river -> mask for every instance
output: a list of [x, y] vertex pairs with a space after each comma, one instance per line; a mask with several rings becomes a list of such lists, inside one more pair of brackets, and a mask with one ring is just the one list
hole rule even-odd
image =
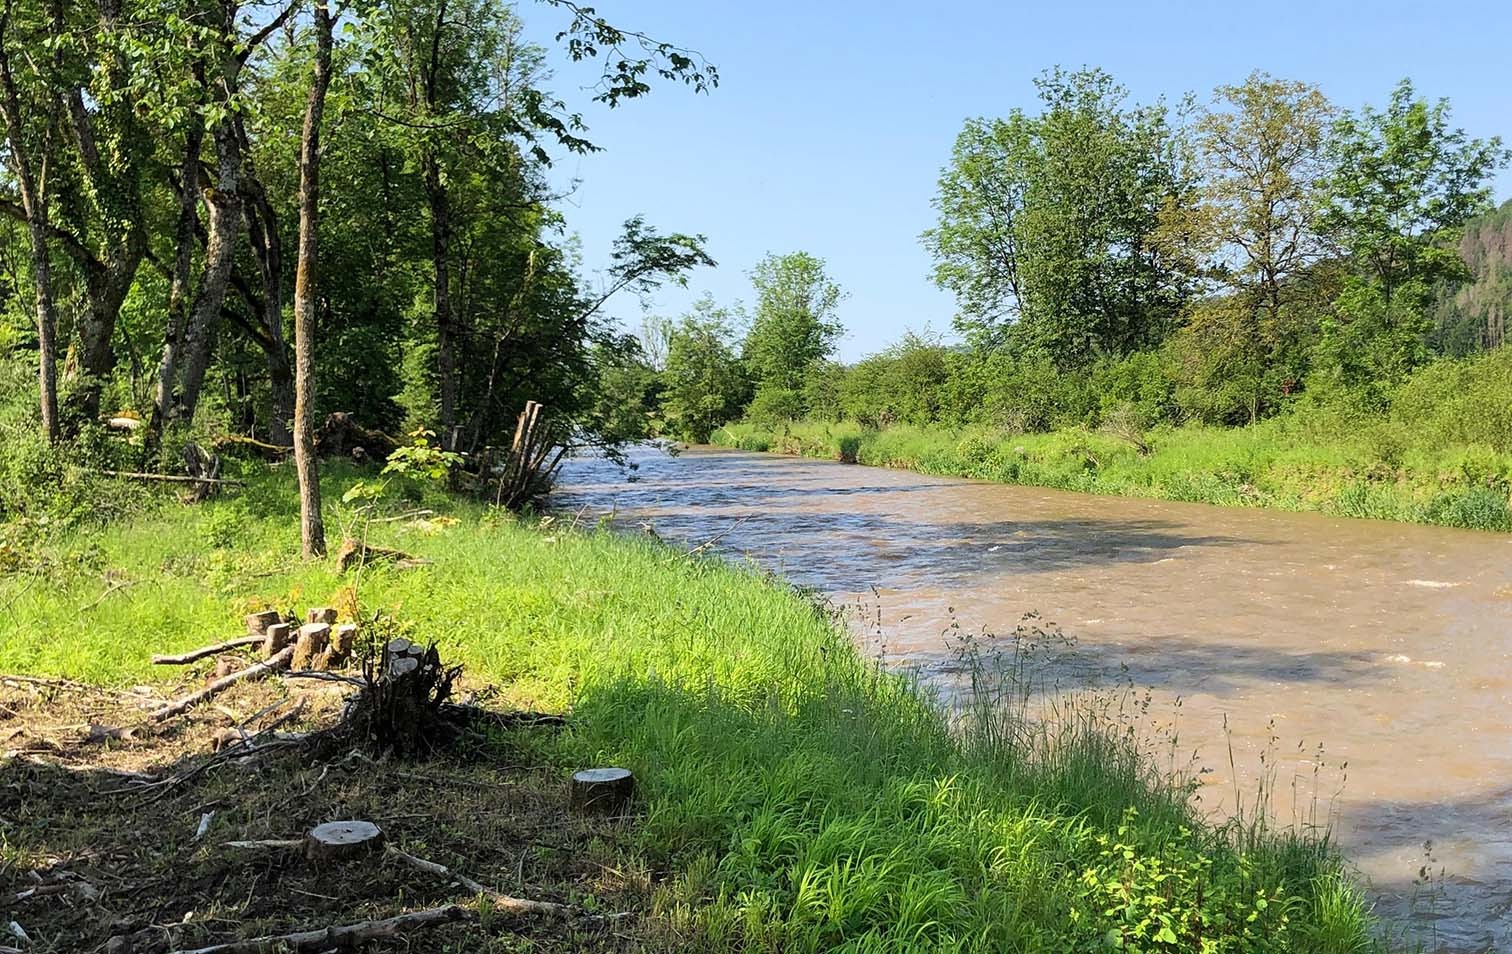
[[633, 453], [634, 479], [602, 459], [578, 459], [566, 465], [556, 504], [591, 518], [613, 511], [622, 527], [644, 523], [667, 540], [693, 546], [720, 535], [710, 549], [755, 563], [843, 604], [859, 606], [857, 637], [891, 664], [914, 668], [948, 692], [960, 671], [946, 630], [1009, 632], [1031, 611], [1073, 640], [1076, 677], [1149, 690], [1151, 731], [1177, 734], [1179, 750], [1208, 769], [1198, 798], [1215, 813], [1253, 792], [1265, 761], [1275, 769], [1280, 820], [1317, 810], [1333, 817], [1334, 835], [1367, 881], [1379, 913], [1438, 951], [1512, 951], [1512, 536], [1302, 514], [1067, 493], [787, 457], [695, 448], [673, 457], [647, 448]]

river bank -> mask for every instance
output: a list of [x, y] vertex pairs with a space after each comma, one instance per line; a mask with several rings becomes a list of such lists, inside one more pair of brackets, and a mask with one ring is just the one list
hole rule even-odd
[[1393, 430], [1366, 428], [1347, 436], [1334, 428], [1320, 428], [1303, 419], [1275, 418], [1247, 428], [1163, 427], [1123, 434], [1075, 428], [1040, 434], [1012, 434], [984, 427], [894, 426], [878, 429], [855, 424], [799, 421], [770, 427], [747, 423], [730, 424], [712, 433], [711, 444], [736, 449], [804, 456], [943, 475], [1082, 492], [1245, 507], [1257, 507], [1495, 531], [1512, 531], [1509, 485], [1512, 458], [1481, 445], [1412, 446]]
[[[636, 912], [639, 934], [661, 949], [822, 951], [849, 945], [875, 950], [1082, 950], [1344, 952], [1378, 949], [1359, 893], [1327, 841], [1250, 824], [1211, 827], [1188, 806], [1186, 780], [1164, 776], [1121, 725], [1086, 711], [1059, 724], [1032, 726], [983, 679], [969, 719], [953, 724], [920, 688], [863, 658], [844, 629], [781, 583], [652, 541], [566, 526], [565, 519], [526, 525], [467, 504], [427, 498], [429, 514], [374, 526], [373, 542], [399, 547], [429, 563], [411, 569], [372, 567], [357, 582], [326, 563], [300, 563], [292, 546], [292, 482], [287, 470], [255, 467], [243, 495], [192, 508], [170, 505], [115, 527], [61, 535], [29, 555], [28, 570], [0, 577], [0, 671], [122, 685], [155, 678], [146, 655], [197, 646], [254, 607], [327, 602], [354, 616], [384, 610], [419, 639], [433, 639], [512, 706], [569, 715], [564, 731], [532, 738], [516, 755], [547, 775], [584, 764], [623, 763], [642, 781], [640, 804], [602, 863], [618, 872], [587, 901]], [[7, 837], [17, 858], [44, 851], [56, 833], [30, 826]], [[337, 501], [356, 474], [332, 477], [326, 499]], [[6, 889], [23, 873], [14, 866], [0, 871]], [[331, 513], [332, 527], [351, 521], [352, 514]]]

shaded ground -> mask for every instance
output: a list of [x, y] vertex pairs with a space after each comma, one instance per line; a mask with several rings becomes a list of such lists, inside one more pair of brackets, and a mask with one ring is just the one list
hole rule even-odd
[[[89, 742], [90, 727], [131, 725], [166, 686], [119, 692], [59, 681], [29, 681], [0, 677], [0, 929], [14, 919], [30, 937], [29, 953], [102, 951], [150, 954], [230, 940], [352, 923], [458, 902], [469, 909], [465, 920], [364, 947], [364, 951], [615, 951], [665, 947], [633, 913], [646, 907], [651, 879], [616, 867], [634, 819], [584, 819], [567, 814], [563, 773], [542, 756], [554, 727], [517, 724], [492, 728], [454, 756], [422, 763], [378, 762], [345, 746], [266, 737], [249, 753], [244, 745], [211, 756], [214, 734], [285, 698], [284, 705], [248, 724], [249, 733], [306, 698], [301, 719], [281, 729], [307, 732], [335, 722], [345, 686], [297, 680], [238, 685], [152, 737]], [[570, 904], [582, 915], [564, 919], [507, 915], [463, 889], [383, 856], [316, 868], [294, 850], [229, 848], [228, 841], [296, 838], [321, 821], [356, 818], [376, 822], [396, 848], [454, 869], [506, 895]], [[213, 813], [202, 837], [201, 819]]]

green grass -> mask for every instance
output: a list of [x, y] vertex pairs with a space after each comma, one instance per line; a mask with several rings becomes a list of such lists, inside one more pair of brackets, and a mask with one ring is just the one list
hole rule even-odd
[[734, 448], [854, 461], [864, 464], [1076, 491], [1239, 506], [1263, 507], [1501, 531], [1512, 530], [1508, 497], [1512, 455], [1481, 445], [1438, 445], [1398, 422], [1380, 421], [1357, 425], [1298, 415], [1280, 417], [1246, 428], [1160, 427], [1143, 434], [1145, 453], [1128, 440], [1103, 432], [1077, 428], [1042, 434], [1012, 434], [983, 427], [908, 426], [868, 429], [852, 423], [797, 422], [773, 429], [741, 422], [715, 432], [714, 443]]
[[[1183, 783], [1155, 771], [1150, 753], [1099, 703], [1068, 704], [1053, 721], [1027, 720], [1019, 686], [977, 656], [977, 691], [964, 716], [950, 720], [921, 689], [864, 659], [830, 617], [776, 581], [609, 532], [528, 525], [475, 507], [427, 500], [450, 515], [424, 531], [383, 523], [372, 538], [433, 561], [421, 569], [369, 569], [355, 595], [364, 611], [384, 610], [526, 706], [572, 710], [571, 727], [547, 754], [562, 766], [626, 764], [641, 781], [639, 830], [623, 866], [656, 875], [653, 916], [672, 947], [705, 950], [808, 951], [1207, 951], [1346, 952], [1378, 950], [1363, 901], [1326, 841], [1239, 822], [1219, 829], [1198, 821]], [[25, 553], [24, 569], [0, 577], [0, 670], [126, 684], [156, 677], [146, 657], [233, 634], [244, 611], [257, 606], [351, 605], [351, 581], [326, 564], [298, 561], [288, 472], [256, 470], [243, 496], [196, 507], [163, 506], [127, 524], [61, 534]], [[353, 474], [335, 474], [326, 492], [333, 502]]]

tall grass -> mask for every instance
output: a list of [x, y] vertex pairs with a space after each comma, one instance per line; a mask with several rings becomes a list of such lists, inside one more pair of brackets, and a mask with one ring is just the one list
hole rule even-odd
[[1075, 428], [1040, 434], [1013, 434], [986, 427], [898, 426], [869, 430], [853, 423], [795, 422], [773, 430], [742, 422], [726, 426], [713, 434], [715, 444], [734, 448], [801, 455], [937, 474], [1077, 491], [1240, 506], [1253, 506], [1501, 531], [1512, 530], [1512, 454], [1477, 444], [1443, 444], [1393, 421], [1320, 421], [1317, 414], [1278, 417], [1247, 428], [1159, 427], [1139, 435], [1139, 443], [1104, 431]]
[[[376, 540], [433, 561], [419, 569], [372, 568], [357, 586], [328, 565], [299, 562], [289, 474], [258, 470], [244, 496], [190, 509], [170, 504], [135, 522], [43, 545], [30, 570], [0, 577], [0, 670], [125, 683], [150, 678], [149, 653], [188, 647], [225, 634], [251, 606], [323, 603], [389, 612], [525, 706], [572, 711], [569, 729], [542, 754], [563, 767], [608, 763], [628, 765], [642, 782], [636, 847], [620, 864], [657, 880], [653, 913], [670, 946], [719, 951], [1229, 951], [1352, 952], [1377, 949], [1363, 901], [1327, 842], [1309, 835], [1207, 826], [1189, 807], [1185, 783], [1161, 773], [1128, 725], [1095, 706], [1070, 704], [1049, 720], [1032, 716], [1021, 670], [968, 652], [975, 687], [963, 709], [948, 712], [917, 685], [866, 660], [828, 614], [776, 582], [639, 539], [554, 524], [531, 527], [469, 506], [425, 500], [444, 517], [377, 525]], [[337, 474], [325, 497], [338, 501], [347, 475]]]

